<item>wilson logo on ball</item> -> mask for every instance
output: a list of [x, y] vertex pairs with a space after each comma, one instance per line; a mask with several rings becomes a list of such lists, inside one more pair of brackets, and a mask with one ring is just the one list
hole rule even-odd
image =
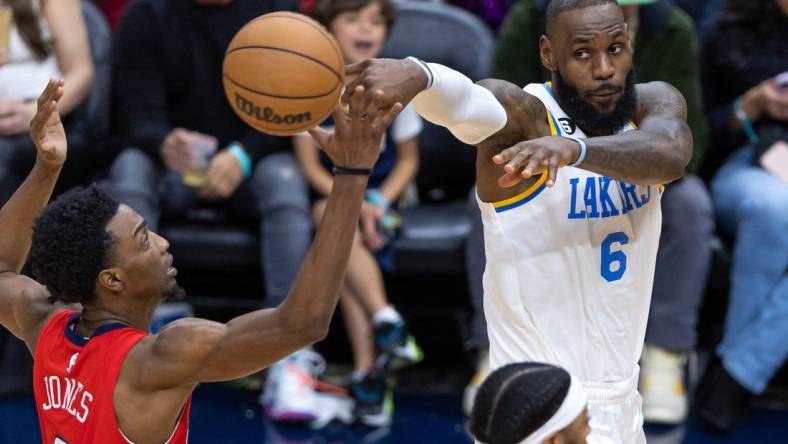
[[298, 114], [290, 114], [282, 115], [278, 114], [270, 107], [261, 107], [243, 96], [236, 92], [236, 107], [245, 114], [258, 120], [269, 123], [280, 124], [288, 124], [308, 122], [312, 120], [311, 112], [306, 112]]

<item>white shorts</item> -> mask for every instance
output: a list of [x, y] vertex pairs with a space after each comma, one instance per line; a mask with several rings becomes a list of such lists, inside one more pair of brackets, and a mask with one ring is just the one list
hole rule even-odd
[[584, 383], [588, 398], [588, 408], [590, 419], [591, 433], [587, 439], [587, 444], [647, 444], [643, 428], [642, 399], [637, 391], [638, 371], [632, 378], [616, 383]]

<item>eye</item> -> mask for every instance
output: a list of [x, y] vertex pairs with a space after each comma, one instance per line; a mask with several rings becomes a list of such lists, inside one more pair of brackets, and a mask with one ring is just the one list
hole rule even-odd
[[624, 51], [624, 45], [619, 44], [615, 44], [614, 46], [613, 44], [609, 50], [609, 52], [612, 54], [618, 54]]
[[143, 241], [145, 246], [148, 246], [149, 242], [149, 232], [146, 230], [143, 237]]
[[582, 60], [589, 59], [591, 56], [591, 52], [585, 49], [581, 49], [576, 51], [575, 52], [574, 54], [577, 59]]

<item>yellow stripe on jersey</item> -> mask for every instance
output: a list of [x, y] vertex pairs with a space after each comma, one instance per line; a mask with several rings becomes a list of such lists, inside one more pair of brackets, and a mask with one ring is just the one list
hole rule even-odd
[[501, 201], [493, 203], [493, 206], [498, 213], [517, 207], [526, 203], [534, 198], [545, 188], [545, 184], [548, 174], [549, 173], [545, 170], [536, 182], [529, 187], [528, 189], [514, 197]]
[[547, 115], [547, 118], [550, 130], [550, 134], [551, 136], [555, 136], [559, 135], [559, 133], [554, 119], [552, 115], [549, 111], [546, 111]]

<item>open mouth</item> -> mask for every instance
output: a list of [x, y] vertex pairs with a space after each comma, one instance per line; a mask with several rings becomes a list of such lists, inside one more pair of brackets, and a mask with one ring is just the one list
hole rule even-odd
[[365, 51], [370, 51], [373, 47], [373, 43], [370, 41], [360, 40], [358, 40], [354, 42], [354, 47], [356, 50]]

